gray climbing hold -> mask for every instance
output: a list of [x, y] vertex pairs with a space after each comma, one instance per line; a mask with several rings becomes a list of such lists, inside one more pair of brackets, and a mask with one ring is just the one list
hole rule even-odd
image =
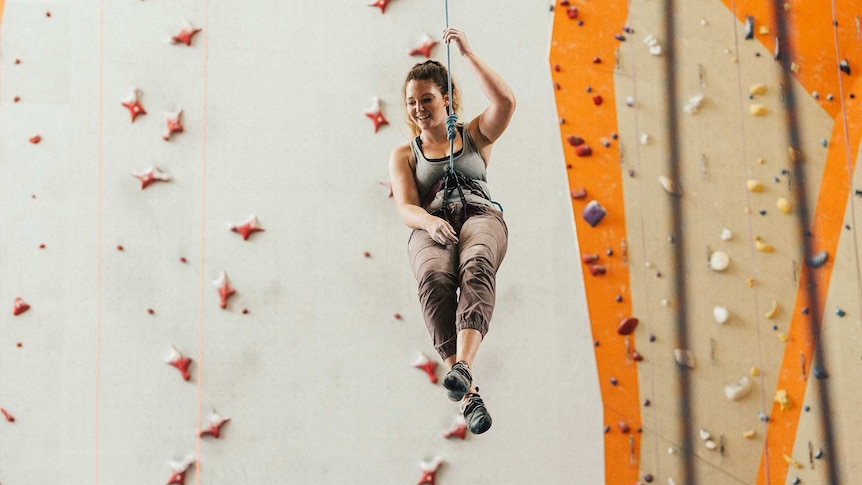
[[851, 73], [851, 70], [848, 59], [844, 59], [840, 61], [839, 66], [841, 71], [848, 75], [852, 74]]
[[591, 227], [595, 227], [603, 218], [607, 213], [605, 209], [594, 199], [587, 204], [582, 213], [583, 218]]
[[815, 366], [813, 369], [813, 375], [818, 379], [825, 379], [829, 377], [828, 373], [827, 372], [824, 367], [819, 366]]
[[824, 453], [822, 449], [818, 449], [814, 456], [815, 459], [819, 459], [818, 460], [823, 458]]
[[812, 268], [818, 268], [824, 265], [828, 261], [829, 255], [827, 251], [823, 250], [807, 259], [805, 261], [808, 266]]
[[750, 40], [754, 39], [754, 20], [755, 20], [753, 16], [746, 16], [745, 39]]
[[674, 358], [678, 365], [686, 367], [692, 370], [695, 366], [695, 359], [693, 354], [691, 351], [682, 349], [674, 349]]
[[846, 314], [846, 312], [842, 309], [839, 307], [840, 308], [836, 308], [835, 313], [838, 317], [844, 317]]

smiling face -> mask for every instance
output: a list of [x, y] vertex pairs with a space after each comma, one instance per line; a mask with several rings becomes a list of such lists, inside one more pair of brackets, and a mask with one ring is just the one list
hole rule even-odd
[[405, 89], [407, 116], [419, 129], [424, 131], [441, 122], [445, 123], [445, 119], [448, 113], [448, 96], [441, 93], [440, 89], [431, 80], [409, 80]]
[[405, 102], [405, 119], [411, 131], [413, 136], [417, 136], [423, 131], [438, 123], [445, 123], [445, 119], [448, 113], [448, 102], [452, 102], [453, 111], [456, 115], [460, 114], [460, 92], [456, 84], [452, 80], [452, 97], [447, 94], [449, 80], [446, 69], [440, 62], [429, 60], [424, 62], [415, 64], [406, 77], [403, 87], [403, 98]]

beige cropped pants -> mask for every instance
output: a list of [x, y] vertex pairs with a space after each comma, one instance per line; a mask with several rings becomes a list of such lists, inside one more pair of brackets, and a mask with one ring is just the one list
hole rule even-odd
[[443, 360], [456, 353], [458, 331], [465, 329], [477, 329], [484, 338], [488, 331], [495, 304], [496, 273], [506, 254], [508, 231], [501, 212], [491, 207], [469, 205], [465, 221], [461, 203], [449, 205], [445, 216], [459, 237], [459, 243], [445, 246], [434, 241], [425, 230], [413, 230], [408, 243], [408, 253], [414, 275], [418, 283], [418, 294], [425, 321], [435, 348]]

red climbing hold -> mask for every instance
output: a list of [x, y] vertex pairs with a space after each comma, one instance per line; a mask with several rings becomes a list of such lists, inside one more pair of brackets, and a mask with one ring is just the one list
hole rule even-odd
[[629, 317], [622, 320], [618, 326], [617, 331], [618, 335], [628, 335], [634, 332], [639, 322], [637, 318]]
[[443, 432], [443, 437], [447, 439], [455, 438], [466, 439], [467, 428], [466, 420], [460, 412], [455, 418], [451, 428]]
[[172, 43], [176, 44], [181, 43], [191, 47], [193, 36], [202, 30], [199, 28], [195, 28], [192, 24], [185, 20], [184, 26], [180, 33], [176, 35], [171, 38]]
[[25, 312], [30, 309], [30, 305], [23, 301], [20, 297], [15, 297], [13, 304], [13, 317]]
[[568, 143], [572, 146], [577, 146], [581, 145], [585, 142], [583, 138], [577, 136], [571, 135], [570, 135], [566, 138]]
[[2, 414], [6, 421], [11, 422], [15, 422], [15, 419], [9, 412], [2, 408], [0, 408], [0, 414]]
[[373, 121], [375, 134], [379, 129], [382, 124], [383, 125], [388, 124], [388, 121], [382, 113], [380, 105], [380, 101], [378, 97], [374, 95], [372, 107], [365, 111], [365, 115]]
[[429, 380], [432, 384], [436, 384], [438, 381], [435, 371], [437, 366], [436, 362], [432, 361], [424, 354], [420, 352], [416, 362], [414, 362], [413, 366], [419, 369], [424, 371], [428, 376]]
[[231, 418], [224, 418], [214, 409], [209, 416], [209, 424], [207, 428], [200, 430], [198, 437], [211, 436], [215, 438], [220, 438], [221, 427], [228, 422]]
[[597, 254], [583, 254], [581, 259], [584, 264], [590, 264], [594, 263], [599, 260], [599, 255]]
[[12, 101], [16, 103], [19, 102], [21, 98], [19, 96], [15, 96]]
[[581, 144], [576, 147], [576, 155], [580, 157], [587, 157], [591, 155], [592, 155], [592, 151], [590, 147], [589, 146], [585, 144]]
[[165, 141], [169, 141], [174, 133], [182, 133], [184, 130], [181, 120], [183, 110], [181, 109], [174, 112], [165, 112], [166, 120], [166, 130], [162, 137]]
[[416, 485], [435, 485], [436, 474], [443, 461], [441, 457], [437, 457], [429, 461], [423, 461], [420, 465], [422, 472], [422, 476]]
[[391, 0], [377, 0], [367, 5], [372, 7], [376, 7], [380, 8], [381, 12], [381, 14], [385, 14], [385, 11], [388, 5]]
[[594, 276], [598, 276], [606, 274], [607, 270], [606, 266], [600, 265], [591, 265], [589, 268], [590, 273]]
[[147, 114], [145, 110], [138, 100], [138, 89], [133, 87], [132, 92], [129, 96], [123, 99], [121, 104], [129, 110], [131, 117], [131, 122], [134, 122], [137, 116]]
[[218, 289], [218, 293], [220, 298], [220, 306], [222, 309], [226, 309], [228, 300], [231, 296], [235, 295], [236, 291], [230, 286], [230, 283], [226, 273], [222, 271], [219, 276], [213, 283]]
[[176, 368], [180, 371], [183, 380], [189, 381], [191, 376], [188, 370], [189, 367], [192, 362], [192, 359], [185, 356], [172, 346], [167, 361], [168, 364]]
[[35, 134], [35, 135], [29, 138], [29, 142], [33, 144], [39, 144], [42, 139], [40, 135], [39, 134]]
[[569, 0], [560, 0], [559, 5], [562, 6], [569, 6], [570, 4]]
[[566, 14], [569, 19], [577, 19], [579, 15], [579, 12], [577, 7], [573, 6], [569, 6], [566, 10]]
[[621, 432], [623, 433], [627, 433], [631, 430], [630, 429], [629, 425], [627, 423], [623, 421], [618, 421], [618, 426]]
[[592, 99], [593, 99], [594, 104], [598, 106], [602, 104], [603, 103], [603, 99], [601, 95], [594, 95]]
[[230, 228], [231, 231], [238, 233], [242, 236], [243, 240], [248, 240], [251, 234], [258, 232], [263, 232], [264, 230], [259, 224], [257, 220], [256, 215], [252, 215], [241, 224], [236, 225], [232, 225]]
[[[168, 181], [170, 178], [168, 174], [162, 172], [154, 166], [144, 172], [138, 173], [133, 173], [133, 175], [141, 181], [141, 190], [145, 189], [154, 182], [161, 181]], [[118, 245], [118, 251], [123, 249]]]
[[167, 485], [185, 485], [186, 475], [191, 465], [196, 461], [191, 457], [183, 461], [171, 463], [171, 467], [174, 471], [166, 484]]
[[434, 46], [438, 44], [438, 41], [432, 38], [429, 34], [425, 33], [421, 42], [420, 45], [412, 49], [409, 53], [409, 55], [414, 56], [421, 55], [427, 58], [431, 58], [431, 50]]

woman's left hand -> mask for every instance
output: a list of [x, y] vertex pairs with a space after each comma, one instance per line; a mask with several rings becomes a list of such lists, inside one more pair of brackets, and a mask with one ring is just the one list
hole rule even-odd
[[465, 33], [453, 28], [449, 28], [443, 31], [443, 41], [448, 44], [454, 41], [458, 48], [462, 56], [472, 51], [471, 50]]

